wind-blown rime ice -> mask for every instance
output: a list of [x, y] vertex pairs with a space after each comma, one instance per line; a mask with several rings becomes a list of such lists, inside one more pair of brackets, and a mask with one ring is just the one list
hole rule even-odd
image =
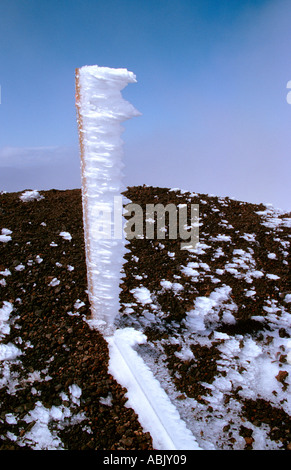
[[76, 100], [81, 158], [82, 196], [88, 282], [88, 289], [93, 321], [96, 326], [101, 329], [109, 329], [119, 309], [119, 287], [125, 247], [124, 237], [113, 238], [114, 220], [110, 222], [111, 233], [106, 238], [101, 231], [104, 220], [114, 214], [114, 197], [120, 196], [123, 189], [122, 178], [123, 160], [122, 122], [140, 114], [130, 103], [123, 99], [121, 91], [128, 83], [136, 83], [136, 78], [134, 74], [125, 69], [117, 69], [95, 66], [85, 66], [76, 70]]

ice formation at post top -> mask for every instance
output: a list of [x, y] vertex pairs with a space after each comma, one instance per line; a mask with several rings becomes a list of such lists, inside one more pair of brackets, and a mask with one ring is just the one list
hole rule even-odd
[[[136, 83], [136, 76], [126, 69], [114, 69], [106, 67], [92, 66], [85, 66], [76, 70], [76, 99], [81, 159], [82, 197], [89, 299], [91, 306], [93, 322], [101, 329], [106, 329], [110, 328], [119, 309], [120, 278], [125, 248], [123, 237], [118, 238], [107, 238], [100, 236], [100, 225], [104, 216], [114, 213], [114, 198], [121, 195], [123, 188], [123, 143], [121, 136], [123, 131], [122, 122], [140, 114], [130, 103], [123, 99], [121, 91], [128, 83]], [[113, 216], [110, 223], [112, 234], [114, 230]]]

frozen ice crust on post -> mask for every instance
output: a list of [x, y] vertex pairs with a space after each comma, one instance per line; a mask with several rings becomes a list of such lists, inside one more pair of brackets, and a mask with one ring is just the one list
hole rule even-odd
[[[107, 334], [111, 329], [115, 317], [119, 310], [119, 287], [125, 247], [122, 227], [117, 227], [111, 216], [116, 210], [116, 200], [121, 200], [121, 193], [124, 189], [122, 181], [123, 175], [123, 143], [121, 136], [123, 131], [122, 122], [140, 114], [133, 106], [122, 97], [121, 90], [126, 87], [128, 83], [136, 83], [136, 76], [126, 69], [116, 69], [94, 65], [82, 67], [76, 70], [76, 104], [81, 160], [83, 219], [86, 255], [88, 287], [88, 292], [94, 326]], [[115, 235], [119, 230], [119, 236]]]

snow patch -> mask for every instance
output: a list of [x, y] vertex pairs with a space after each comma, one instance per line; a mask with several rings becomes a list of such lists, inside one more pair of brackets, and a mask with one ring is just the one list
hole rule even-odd
[[58, 278], [53, 278], [49, 284], [49, 286], [54, 287], [59, 285], [60, 284], [60, 280], [56, 279]]
[[70, 233], [65, 231], [62, 232], [61, 231], [59, 235], [65, 240], [71, 241], [72, 239], [72, 237]]
[[6, 335], [10, 333], [10, 327], [9, 322], [10, 314], [12, 313], [13, 309], [13, 305], [11, 302], [5, 301], [4, 300], [2, 308], [0, 310], [0, 339], [1, 339]]
[[145, 287], [138, 287], [133, 289], [129, 292], [133, 293], [134, 296], [137, 301], [143, 305], [149, 304], [153, 302], [152, 300], [150, 291]]
[[22, 202], [29, 202], [34, 200], [38, 201], [45, 198], [41, 195], [40, 194], [37, 190], [28, 190], [24, 192], [19, 197]]
[[0, 242], [5, 243], [6, 243], [12, 240], [12, 237], [10, 236], [12, 233], [12, 231], [6, 228], [1, 229]]
[[208, 297], [204, 296], [197, 297], [194, 304], [194, 308], [188, 312], [185, 322], [186, 326], [193, 332], [202, 332], [206, 330], [208, 325], [218, 323], [221, 319], [226, 323], [233, 324], [236, 322], [232, 312], [237, 311], [237, 305], [232, 300], [230, 296], [232, 290], [229, 286], [225, 285], [215, 289]]

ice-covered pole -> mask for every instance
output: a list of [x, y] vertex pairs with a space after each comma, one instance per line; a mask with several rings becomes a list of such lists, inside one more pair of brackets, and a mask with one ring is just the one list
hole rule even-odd
[[104, 332], [109, 332], [119, 309], [119, 301], [121, 273], [125, 248], [124, 238], [120, 227], [121, 207], [121, 194], [123, 190], [123, 143], [121, 136], [123, 131], [122, 122], [140, 114], [130, 103], [123, 99], [121, 91], [128, 83], [136, 83], [136, 76], [126, 69], [117, 69], [95, 66], [85, 66], [76, 70], [76, 102], [81, 161], [83, 218], [87, 271], [88, 292], [92, 315], [92, 320], [96, 327]]

